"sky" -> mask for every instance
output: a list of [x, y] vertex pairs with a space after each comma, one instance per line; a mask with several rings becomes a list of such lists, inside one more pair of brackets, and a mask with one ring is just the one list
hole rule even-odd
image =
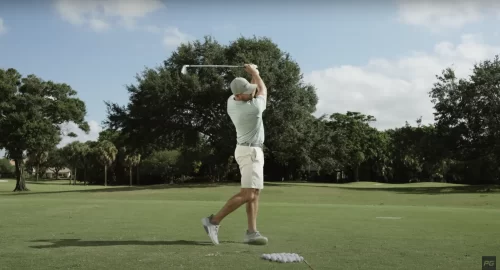
[[299, 0], [267, 2], [261, 0], [249, 1], [203, 1], [119, 0], [75, 0], [19, 1], [8, 0], [0, 2], [0, 69], [14, 68], [24, 75], [34, 74], [45, 80], [68, 83], [87, 105], [87, 117], [91, 130], [87, 135], [70, 123], [64, 126], [66, 131], [73, 131], [79, 135], [77, 139], [64, 137], [60, 147], [74, 140], [95, 140], [102, 129], [101, 124], [106, 117], [105, 100], [125, 105], [129, 100], [125, 85], [135, 83], [135, 76], [146, 67], [156, 67], [169, 57], [179, 44], [211, 35], [221, 43], [227, 44], [241, 36], [269, 37], [284, 51], [289, 53], [300, 66], [306, 82], [315, 85], [319, 100], [315, 116], [337, 112], [357, 111], [374, 116], [378, 120], [372, 125], [381, 130], [403, 126], [407, 120], [412, 126], [421, 116], [424, 124], [433, 123], [433, 105], [428, 93], [436, 81], [435, 77], [448, 67], [454, 68], [459, 76], [465, 78], [469, 75], [475, 63], [490, 59], [500, 52], [500, 30], [495, 26], [500, 25], [500, 2], [489, 0], [479, 1], [450, 0], [430, 1], [426, 0], [376, 1], [328, 1], [312, 0], [308, 2]]

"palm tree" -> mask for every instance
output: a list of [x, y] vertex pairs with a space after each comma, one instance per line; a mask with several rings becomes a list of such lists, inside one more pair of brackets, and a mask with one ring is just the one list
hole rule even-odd
[[105, 178], [104, 185], [107, 186], [107, 168], [115, 161], [118, 151], [118, 150], [112, 142], [106, 140], [102, 140], [101, 142], [100, 140], [94, 149], [94, 152], [99, 163], [104, 166], [105, 172]]
[[[68, 163], [72, 165], [74, 171], [73, 176], [73, 184], [76, 185], [77, 173], [77, 168], [81, 168], [85, 163], [86, 158], [90, 150], [90, 146], [86, 144], [78, 141], [75, 141], [63, 147], [64, 156], [68, 162]], [[70, 185], [71, 183], [71, 178], [70, 180]]]
[[123, 161], [124, 161], [124, 165], [129, 168], [129, 174], [130, 180], [129, 185], [132, 186], [132, 168], [136, 166], [140, 163], [141, 157], [141, 156], [142, 155], [133, 153], [135, 154], [129, 153], [131, 154], [126, 154], [126, 155]]
[[[94, 148], [95, 142], [96, 141], [85, 141], [87, 142], [83, 143], [79, 149], [78, 155], [81, 163], [83, 165], [84, 173], [84, 177], [83, 179], [84, 185], [87, 184], [87, 168], [89, 164], [91, 161], [91, 154]], [[75, 183], [76, 185], [76, 181], [75, 179]]]

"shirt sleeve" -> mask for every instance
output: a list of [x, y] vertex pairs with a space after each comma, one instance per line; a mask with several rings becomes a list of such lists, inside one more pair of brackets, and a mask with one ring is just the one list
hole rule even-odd
[[266, 98], [264, 96], [260, 95], [256, 97], [253, 100], [252, 104], [256, 107], [258, 112], [260, 113], [263, 112], [266, 108]]

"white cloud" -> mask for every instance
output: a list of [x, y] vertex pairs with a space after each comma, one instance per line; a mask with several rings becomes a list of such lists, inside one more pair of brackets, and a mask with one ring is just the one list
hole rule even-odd
[[142, 28], [147, 32], [154, 34], [162, 34], [162, 44], [168, 49], [173, 49], [183, 43], [186, 43], [195, 39], [193, 36], [186, 33], [181, 32], [177, 27], [172, 27], [164, 28], [154, 25], [149, 25]]
[[174, 48], [178, 46], [182, 43], [185, 43], [195, 38], [190, 35], [182, 32], [177, 28], [175, 27], [168, 27], [164, 32], [163, 40], [163, 44], [169, 49]]
[[84, 142], [89, 140], [91, 141], [95, 141], [99, 138], [99, 134], [102, 130], [102, 128], [95, 120], [88, 121], [90, 129], [89, 133], [87, 135], [84, 131], [80, 130], [76, 124], [72, 122], [67, 123], [62, 125], [61, 128], [63, 134], [68, 134], [73, 131], [78, 136], [74, 138], [73, 137], [63, 136], [62, 140], [58, 145], [58, 147], [62, 147], [74, 141], [79, 141]]
[[97, 32], [103, 32], [109, 29], [110, 29], [110, 24], [100, 19], [98, 19], [94, 18], [89, 20], [89, 26], [94, 30]]
[[7, 32], [7, 29], [5, 25], [4, 26], [4, 22], [2, 18], [0, 18], [0, 35], [1, 35]]
[[134, 28], [136, 20], [145, 16], [164, 7], [164, 4], [159, 0], [73, 0], [55, 0], [55, 7], [64, 20], [76, 25], [87, 25], [92, 29], [96, 31], [103, 31], [109, 29], [113, 20], [125, 27], [129, 29]]
[[491, 59], [500, 52], [500, 46], [484, 44], [480, 35], [463, 35], [460, 44], [455, 44], [444, 41], [435, 45], [434, 49], [431, 53], [414, 52], [405, 57], [394, 60], [377, 58], [370, 60], [365, 66], [338, 66], [305, 74], [305, 81], [312, 83], [316, 87], [319, 99], [316, 116], [337, 112], [344, 113], [348, 111], [357, 111], [374, 116], [378, 119], [374, 126], [381, 129], [400, 127], [407, 121], [413, 126], [416, 119], [422, 116], [423, 124], [433, 123], [433, 105], [428, 93], [436, 81], [435, 77], [448, 67], [454, 68], [458, 77], [464, 78], [470, 74], [474, 64], [487, 59]]
[[459, 29], [467, 24], [479, 22], [487, 16], [491, 15], [500, 14], [500, 3], [496, 0], [479, 0], [475, 1], [465, 0], [443, 0], [439, 1], [423, 0], [418, 1], [412, 0], [399, 0], [399, 20], [407, 24], [427, 27], [433, 31], [439, 31], [447, 29]]

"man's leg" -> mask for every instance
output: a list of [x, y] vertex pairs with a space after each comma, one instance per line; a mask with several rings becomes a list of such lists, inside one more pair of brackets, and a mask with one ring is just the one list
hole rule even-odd
[[257, 221], [258, 205], [260, 190], [256, 189], [253, 190], [253, 191], [255, 195], [254, 198], [246, 203], [246, 210], [248, 222], [248, 232], [256, 232], [257, 230]]
[[244, 243], [252, 244], [263, 245], [267, 244], [268, 240], [265, 236], [261, 235], [257, 228], [257, 222], [258, 206], [260, 189], [254, 189], [253, 193], [255, 194], [254, 198], [247, 203], [246, 207], [248, 223], [248, 228], [244, 238]]
[[219, 244], [218, 237], [219, 224], [225, 217], [245, 203], [254, 200], [254, 194], [251, 189], [242, 188], [239, 193], [230, 198], [218, 213], [214, 216], [206, 217], [202, 219], [202, 223], [205, 230], [214, 244]]
[[[241, 188], [240, 192], [230, 198], [217, 214], [202, 219], [203, 226], [214, 244], [218, 244], [218, 230], [220, 222], [228, 215], [245, 203], [252, 202], [251, 209], [251, 215], [249, 218], [249, 225], [251, 221], [256, 226], [256, 219], [258, 203], [256, 199], [259, 194], [259, 188], [263, 188], [263, 152], [258, 153], [250, 148], [242, 147], [244, 148], [237, 148], [235, 152], [235, 158], [240, 167], [241, 177]], [[254, 230], [245, 235], [245, 242], [255, 242], [255, 240], [262, 242], [264, 238], [267, 244], [267, 239]]]
[[239, 166], [242, 177], [242, 187], [240, 192], [231, 197], [226, 203], [219, 211], [216, 215], [214, 215], [202, 219], [203, 226], [214, 244], [218, 244], [218, 230], [220, 222], [228, 215], [237, 209], [241, 206], [249, 201], [253, 200], [254, 195], [251, 188], [246, 188], [246, 183], [251, 179], [252, 163], [253, 163], [250, 148], [242, 147], [237, 147], [235, 150], [235, 158]]
[[248, 232], [257, 232], [257, 225], [258, 205], [261, 191], [264, 187], [264, 154], [261, 147], [253, 149], [252, 162], [252, 181], [251, 186], [254, 187], [254, 193], [253, 200], [249, 201], [246, 208], [247, 212], [248, 224]]
[[240, 192], [231, 197], [215, 216], [212, 217], [211, 222], [214, 224], [218, 224], [228, 215], [237, 209], [242, 205], [251, 201], [254, 201], [255, 195], [255, 194], [252, 189], [246, 188], [241, 188]]
[[239, 166], [241, 177], [241, 189], [239, 193], [232, 197], [214, 218], [214, 222], [220, 222], [224, 217], [238, 208], [242, 205], [249, 202], [254, 201], [256, 195], [255, 191], [254, 180], [255, 155], [255, 151], [251, 147], [243, 146], [238, 146], [235, 150], [235, 159]]
[[251, 174], [252, 176], [250, 185], [253, 189], [253, 199], [248, 202], [246, 207], [247, 213], [248, 225], [248, 229], [245, 235], [244, 242], [250, 244], [267, 244], [268, 240], [266, 237], [261, 235], [257, 228], [257, 220], [259, 199], [261, 191], [263, 188], [264, 174], [263, 176], [264, 156], [261, 148], [255, 148], [253, 154], [252, 159]]

